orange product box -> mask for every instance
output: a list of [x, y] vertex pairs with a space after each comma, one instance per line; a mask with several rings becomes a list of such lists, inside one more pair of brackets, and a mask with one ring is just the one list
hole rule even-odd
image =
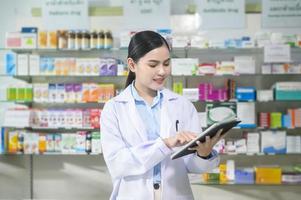
[[46, 136], [44, 135], [39, 135], [39, 142], [38, 143], [39, 153], [44, 153], [46, 150]]
[[281, 181], [282, 171], [280, 167], [257, 167], [255, 168], [256, 178], [256, 184], [281, 184]]
[[52, 31], [48, 32], [47, 40], [47, 44], [48, 48], [52, 48], [56, 49], [57, 47], [57, 32], [55, 31]]
[[100, 97], [101, 89], [100, 85], [95, 83], [91, 83], [90, 86], [90, 91], [89, 102], [98, 102]]

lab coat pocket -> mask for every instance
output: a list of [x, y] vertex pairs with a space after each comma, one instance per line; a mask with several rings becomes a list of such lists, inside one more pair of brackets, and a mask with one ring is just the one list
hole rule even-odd
[[132, 197], [118, 196], [117, 196], [116, 200], [136, 200]]
[[175, 200], [193, 200], [194, 199], [192, 195], [183, 195], [176, 197]]

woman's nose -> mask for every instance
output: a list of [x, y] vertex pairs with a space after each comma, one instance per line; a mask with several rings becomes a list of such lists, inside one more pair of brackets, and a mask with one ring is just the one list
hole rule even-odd
[[166, 70], [164, 66], [162, 65], [160, 65], [158, 70], [158, 74], [163, 75], [167, 74], [166, 73]]

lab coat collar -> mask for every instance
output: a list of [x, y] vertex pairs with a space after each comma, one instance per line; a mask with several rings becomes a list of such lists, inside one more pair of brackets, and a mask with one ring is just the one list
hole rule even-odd
[[[130, 119], [134, 125], [142, 141], [147, 141], [148, 139], [147, 138], [146, 129], [143, 122], [140, 117], [137, 111], [134, 98], [132, 95], [130, 86], [128, 86], [124, 91], [114, 98], [116, 102], [124, 103], [128, 103], [130, 107], [129, 112]], [[170, 120], [170, 117], [172, 117], [171, 110], [172, 110], [171, 105], [167, 102], [175, 100], [178, 98], [178, 95], [164, 88], [162, 91], [163, 95], [163, 100], [161, 110], [161, 119], [160, 136], [164, 138], [169, 136], [169, 129], [171, 128], [172, 124]]]
[[[117, 96], [115, 97], [115, 101], [122, 102], [126, 102], [133, 101], [134, 99], [131, 93], [131, 86], [129, 85], [126, 89]], [[163, 89], [162, 90], [163, 96], [164, 98], [162, 99], [166, 100], [171, 101], [169, 100], [174, 100], [178, 98], [177, 94], [174, 93], [165, 88]]]

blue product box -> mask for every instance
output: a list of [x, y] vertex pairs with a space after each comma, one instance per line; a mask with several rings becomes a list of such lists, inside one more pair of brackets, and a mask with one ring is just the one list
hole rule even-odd
[[9, 75], [16, 75], [16, 57], [15, 53], [7, 53], [5, 57], [5, 62], [6, 74]]
[[292, 124], [291, 121], [291, 116], [287, 114], [286, 115], [282, 115], [282, 126], [288, 128], [292, 128], [291, 125]]
[[256, 91], [255, 87], [237, 87], [236, 90], [236, 97], [238, 101], [255, 101], [256, 97]]
[[1, 128], [0, 131], [0, 154], [4, 153], [5, 151], [5, 137], [4, 139], [5, 132], [5, 128]]
[[238, 184], [254, 184], [254, 178], [255, 180], [254, 171], [251, 169], [236, 169], [235, 172], [235, 183]]
[[47, 58], [45, 57], [41, 57], [40, 60], [40, 74], [42, 75], [46, 74], [47, 70]]
[[22, 27], [21, 30], [22, 33], [37, 33], [38, 32], [38, 28], [36, 27]]

